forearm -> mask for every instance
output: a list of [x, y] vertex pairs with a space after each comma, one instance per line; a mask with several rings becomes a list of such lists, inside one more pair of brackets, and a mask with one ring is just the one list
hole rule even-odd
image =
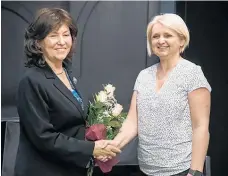
[[125, 145], [129, 143], [136, 135], [137, 137], [137, 120], [135, 120], [131, 118], [127, 118], [124, 122], [118, 134], [117, 135], [114, 139], [118, 144], [118, 148], [122, 149]]
[[208, 128], [201, 127], [197, 127], [199, 128], [193, 129], [192, 152], [192, 156], [191, 169], [196, 170], [203, 171], [204, 161], [205, 163], [205, 158], [207, 153], [209, 142], [209, 135]]

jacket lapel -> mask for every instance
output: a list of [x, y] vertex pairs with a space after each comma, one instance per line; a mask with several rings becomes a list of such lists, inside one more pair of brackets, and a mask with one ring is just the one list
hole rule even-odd
[[53, 79], [53, 83], [56, 88], [67, 98], [74, 104], [84, 119], [84, 111], [83, 111], [81, 106], [74, 96], [73, 95], [72, 93], [62, 82], [54, 73], [48, 65], [47, 63], [46, 66], [44, 68], [44, 72], [47, 79]]
[[57, 78], [53, 81], [55, 82], [53, 83], [56, 88], [67, 98], [76, 106], [78, 110], [84, 118], [84, 113], [81, 106], [74, 96], [73, 95], [71, 91], [63, 84], [59, 78]]
[[69, 76], [70, 79], [74, 87], [81, 98], [82, 99], [82, 103], [84, 107], [84, 118], [86, 118], [86, 112], [85, 114], [86, 110], [85, 112], [86, 106], [85, 108], [84, 100], [85, 100], [81, 93], [77, 87], [76, 83], [77, 85], [77, 79], [76, 78], [72, 76], [72, 72], [68, 72]]

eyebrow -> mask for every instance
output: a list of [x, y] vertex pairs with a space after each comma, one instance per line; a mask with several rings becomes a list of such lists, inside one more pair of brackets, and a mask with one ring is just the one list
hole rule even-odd
[[[166, 34], [173, 35], [173, 34], [169, 32], [165, 32], [162, 34]], [[160, 35], [160, 33], [155, 33], [153, 34], [152, 32], [151, 36], [156, 35]]]
[[[50, 33], [57, 34], [59, 33], [57, 31], [53, 31]], [[62, 33], [68, 33], [69, 32], [70, 34], [70, 30], [67, 30]]]
[[158, 35], [160, 34], [158, 33], [152, 33], [151, 36]]

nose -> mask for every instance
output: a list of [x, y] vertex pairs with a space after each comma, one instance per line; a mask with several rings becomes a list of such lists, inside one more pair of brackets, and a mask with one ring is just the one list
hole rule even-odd
[[164, 37], [160, 37], [158, 41], [159, 44], [161, 44], [165, 43], [165, 41]]
[[58, 40], [58, 44], [63, 45], [65, 44], [65, 40], [64, 40], [63, 36], [59, 36]]

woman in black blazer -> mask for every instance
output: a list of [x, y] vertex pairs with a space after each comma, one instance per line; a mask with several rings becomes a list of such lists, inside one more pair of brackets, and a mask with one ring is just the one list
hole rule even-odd
[[50, 9], [46, 8], [39, 11], [33, 23], [30, 24], [25, 34], [25, 52], [27, 56], [27, 62], [26, 64], [29, 68], [20, 81], [18, 92], [18, 111], [20, 119], [20, 138], [15, 169], [15, 176], [85, 176], [90, 162], [93, 157], [105, 156], [114, 157], [120, 150], [112, 145], [112, 141], [98, 141], [94, 142], [85, 140], [85, 129], [86, 125], [85, 118], [84, 107], [81, 96], [77, 89], [72, 76], [71, 65], [71, 60], [73, 51], [73, 47], [77, 34], [77, 27], [73, 23], [69, 13], [64, 10], [56, 8]]

